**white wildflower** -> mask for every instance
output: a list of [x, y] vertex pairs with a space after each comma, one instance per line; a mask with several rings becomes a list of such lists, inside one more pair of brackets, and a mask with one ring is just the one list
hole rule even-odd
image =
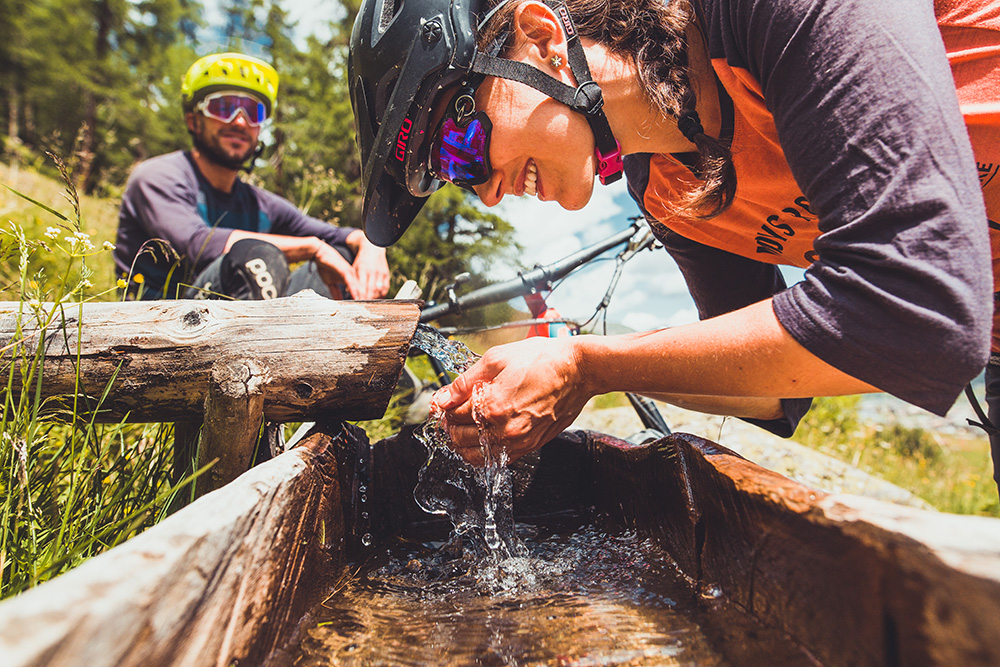
[[60, 228], [49, 226], [46, 230], [44, 235], [48, 238], [53, 239], [53, 240], [57, 238], [61, 232]]
[[93, 245], [91, 242], [89, 234], [82, 232], [77, 232], [73, 235], [78, 239], [82, 251], [87, 251], [93, 249]]
[[109, 241], [105, 241], [102, 246], [104, 250], [113, 250], [115, 249], [115, 245]]

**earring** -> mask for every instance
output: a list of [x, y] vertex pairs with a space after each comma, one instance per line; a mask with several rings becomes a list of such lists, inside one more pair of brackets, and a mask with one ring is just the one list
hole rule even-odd
[[562, 60], [561, 56], [557, 54], [552, 56], [550, 60], [551, 65], [556, 69], [560, 68], [562, 64]]

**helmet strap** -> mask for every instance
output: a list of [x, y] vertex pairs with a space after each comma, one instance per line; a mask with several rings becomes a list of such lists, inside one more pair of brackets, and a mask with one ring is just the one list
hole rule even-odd
[[[599, 178], [603, 185], [613, 183], [621, 177], [623, 169], [619, 143], [615, 138], [606, 115], [603, 110], [603, 93], [598, 83], [593, 80], [587, 63], [585, 53], [574, 24], [564, 4], [558, 0], [542, 0], [557, 13], [567, 40], [568, 62], [571, 72], [579, 85], [575, 88], [526, 63], [497, 57], [491, 54], [477, 52], [471, 68], [473, 72], [489, 76], [494, 76], [523, 83], [566, 105], [575, 111], [584, 115], [594, 135]], [[498, 50], [499, 44], [495, 44], [490, 50], [495, 54]]]
[[257, 147], [248, 162], [240, 168], [249, 176], [253, 171], [257, 160], [261, 155], [265, 148], [264, 142], [258, 141]]

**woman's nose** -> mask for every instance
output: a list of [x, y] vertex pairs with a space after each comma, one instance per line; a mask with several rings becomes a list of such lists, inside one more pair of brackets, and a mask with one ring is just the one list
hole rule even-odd
[[476, 193], [484, 204], [488, 207], [496, 206], [503, 198], [504, 194], [502, 186], [502, 175], [499, 171], [495, 169], [486, 183], [473, 187]]

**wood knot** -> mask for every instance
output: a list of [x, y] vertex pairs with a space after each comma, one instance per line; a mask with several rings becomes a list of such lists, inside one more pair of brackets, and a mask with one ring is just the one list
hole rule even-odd
[[184, 313], [181, 319], [182, 326], [187, 329], [192, 329], [202, 326], [207, 320], [206, 313], [203, 309], [195, 308]]

